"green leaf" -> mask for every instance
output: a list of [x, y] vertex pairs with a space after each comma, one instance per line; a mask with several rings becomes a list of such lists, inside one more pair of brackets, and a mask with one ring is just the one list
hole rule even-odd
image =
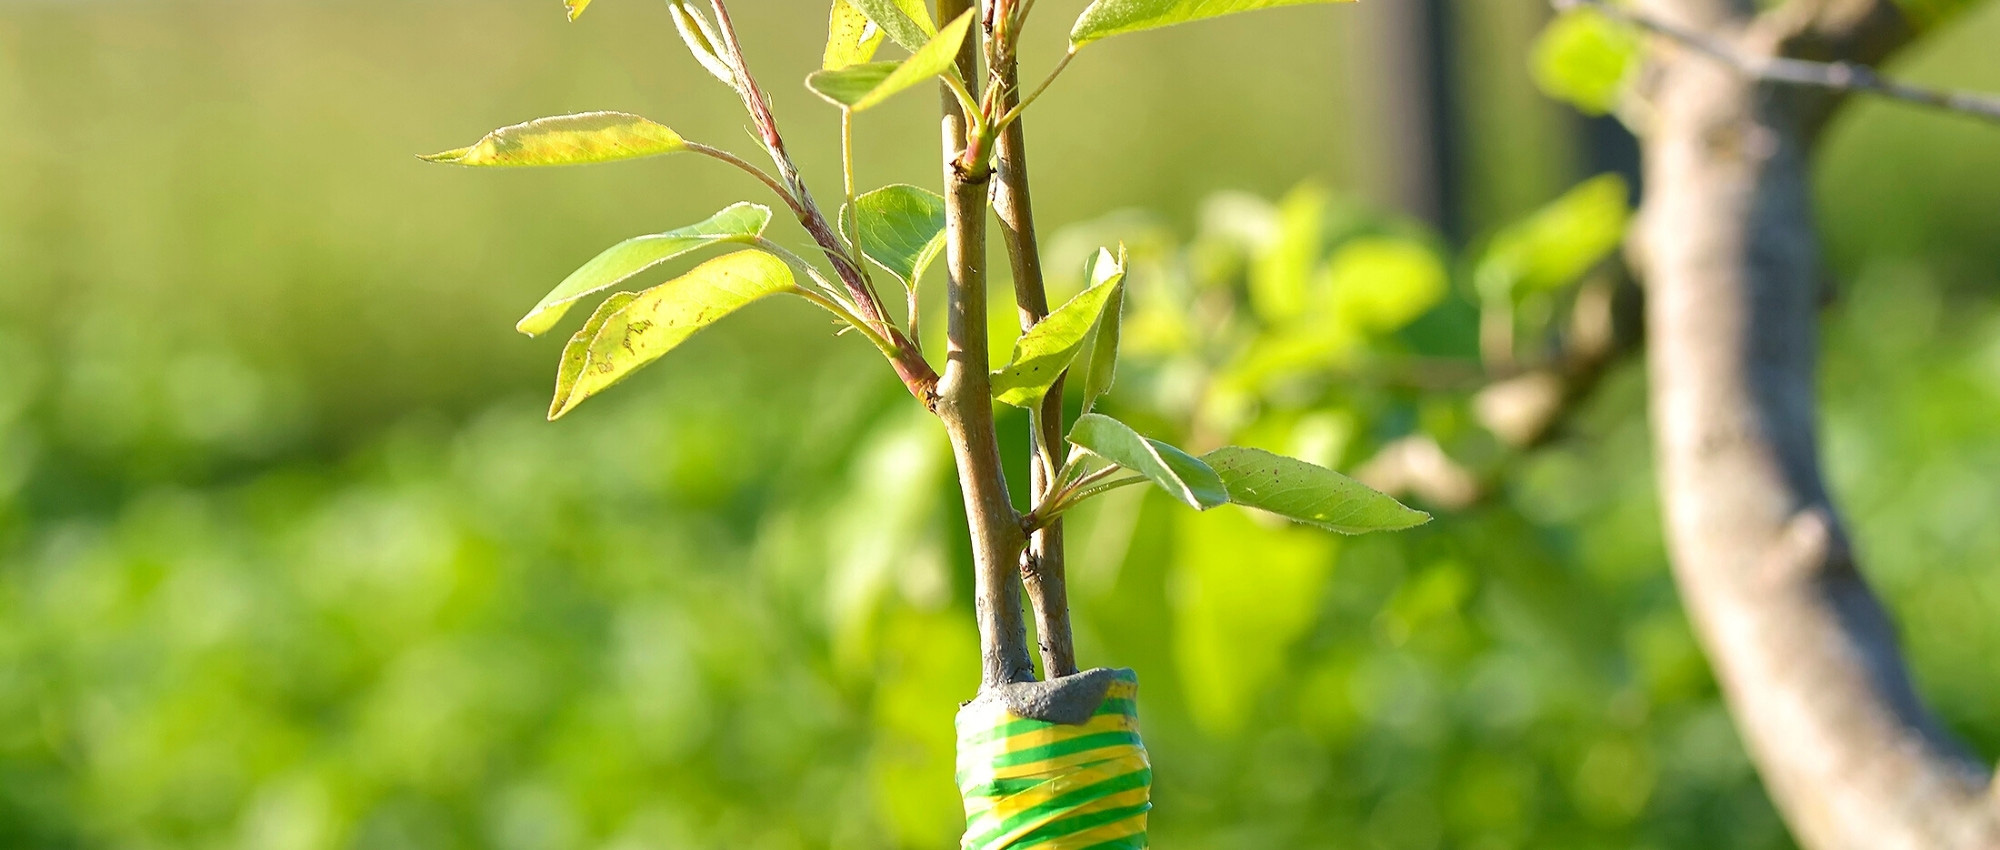
[[567, 12], [568, 20], [573, 21], [577, 20], [591, 2], [591, 0], [564, 0], [564, 4]]
[[1095, 0], [1077, 19], [1070, 35], [1071, 51], [1103, 38], [1236, 13], [1277, 7], [1348, 1], [1344, 0]]
[[1229, 494], [1217, 473], [1202, 461], [1168, 444], [1142, 436], [1122, 422], [1100, 414], [1088, 413], [1079, 417], [1068, 435], [1069, 442], [1107, 461], [1141, 474], [1164, 489], [1177, 500], [1199, 511], [1229, 502]]
[[1329, 260], [1327, 273], [1334, 320], [1359, 332], [1380, 334], [1396, 331], [1425, 313], [1446, 296], [1450, 274], [1434, 248], [1418, 239], [1381, 236], [1355, 238], [1343, 244]]
[[668, 4], [678, 32], [698, 63], [714, 77], [733, 88], [736, 84], [734, 71], [723, 61], [714, 45], [716, 38], [707, 21], [698, 10], [693, 9], [683, 0], [671, 0]]
[[[1083, 409], [1087, 412], [1094, 406], [1094, 402], [1108, 392], [1114, 383], [1117, 357], [1120, 342], [1124, 289], [1121, 284], [1109, 297], [1093, 333], [1091, 357], [1085, 377]], [[1101, 249], [1092, 259], [1086, 273], [1093, 286], [1101, 285], [1115, 277], [1122, 278], [1125, 272], [1124, 249], [1121, 244], [1118, 256], [1114, 256], [1107, 250]]]
[[680, 278], [627, 297], [622, 293], [607, 302], [565, 349], [549, 419], [560, 418], [584, 400], [599, 393], [672, 350], [697, 331], [751, 303], [796, 286], [790, 268], [776, 256], [758, 250], [745, 250], [706, 262]]
[[1430, 515], [1409, 508], [1393, 499], [1343, 475], [1306, 462], [1251, 448], [1225, 447], [1202, 457], [1216, 472], [1227, 489], [1230, 502], [1262, 510], [1296, 521], [1347, 534], [1406, 529], [1429, 521]]
[[924, 0], [850, 0], [854, 5], [889, 38], [905, 49], [914, 52], [919, 50], [938, 33]]
[[1536, 84], [1549, 96], [1569, 102], [1585, 113], [1599, 115], [1614, 111], [1642, 63], [1643, 38], [1629, 26], [1613, 20], [1596, 10], [1582, 6], [1554, 18], [1535, 40], [1530, 57], [1530, 70]]
[[1123, 269], [1114, 263], [1101, 269], [1103, 280], [1077, 295], [1020, 336], [1015, 342], [1010, 362], [992, 374], [993, 397], [1007, 404], [1026, 408], [1037, 404], [1055, 381], [1072, 363], [1111, 299], [1122, 287]]
[[955, 60], [973, 19], [973, 10], [968, 10], [902, 62], [871, 62], [840, 69], [818, 71], [808, 77], [807, 84], [814, 92], [833, 103], [856, 112], [871, 108], [900, 92], [937, 76], [956, 73]]
[[828, 39], [823, 56], [823, 70], [837, 70], [868, 62], [872, 59], [884, 37], [884, 30], [868, 19], [864, 13], [849, 0], [834, 0], [830, 14]]
[[495, 130], [470, 147], [419, 157], [428, 161], [471, 166], [534, 166], [597, 163], [662, 155], [685, 150], [685, 141], [673, 130], [639, 116], [617, 112], [595, 112], [544, 118]]
[[1615, 173], [1591, 178], [1527, 218], [1497, 233], [1480, 256], [1474, 270], [1474, 283], [1484, 298], [1497, 299], [1566, 286], [1590, 270], [1619, 247], [1629, 221], [1628, 184]]
[[841, 216], [843, 227], [856, 234], [864, 255], [913, 289], [925, 271], [941, 252], [945, 244], [945, 205], [942, 196], [911, 185], [895, 184], [858, 196], [852, 208], [842, 207]]
[[661, 263], [710, 245], [725, 242], [748, 242], [761, 235], [773, 215], [766, 206], [738, 202], [700, 223], [664, 232], [629, 239], [606, 250], [571, 274], [543, 298], [516, 326], [517, 331], [532, 336], [540, 335], [554, 326], [574, 302], [593, 293], [618, 284]]
[[1324, 189], [1307, 182], [1292, 190], [1279, 204], [1276, 231], [1266, 244], [1260, 245], [1248, 274], [1248, 288], [1251, 305], [1258, 317], [1268, 323], [1277, 324], [1300, 318], [1311, 304], [1313, 274], [1323, 256], [1330, 199]]

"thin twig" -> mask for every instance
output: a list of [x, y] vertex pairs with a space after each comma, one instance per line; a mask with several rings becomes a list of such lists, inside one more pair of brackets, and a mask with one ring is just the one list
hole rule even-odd
[[1868, 66], [1850, 62], [1816, 62], [1791, 58], [1746, 55], [1719, 38], [1616, 5], [1606, 0], [1551, 0], [1555, 8], [1564, 11], [1580, 8], [1591, 8], [1611, 18], [1674, 41], [1745, 76], [1769, 82], [1815, 88], [1842, 93], [1865, 93], [1973, 116], [2000, 123], [2000, 95], [1939, 89], [1899, 82], [1884, 77]]
[[[1024, 334], [1046, 318], [1050, 310], [1032, 206], [1024, 126], [1017, 120], [993, 123], [999, 128], [995, 151], [996, 182], [991, 201], [1010, 259], [1017, 311]], [[1045, 674], [1052, 679], [1078, 672], [1067, 593], [1064, 528], [1057, 513], [1032, 534], [1021, 566], [1025, 589], [1034, 610]], [[1056, 494], [1064, 432], [1064, 375], [1058, 374], [1041, 402], [1030, 411], [1031, 461], [1031, 492], [1038, 508]], [[997, 34], [987, 47], [995, 110], [1018, 119], [1017, 63], [1012, 45]]]
[[686, 149], [690, 152], [708, 156], [731, 165], [753, 176], [770, 189], [798, 216], [802, 217], [808, 214], [806, 210], [784, 185], [773, 176], [757, 166], [725, 150], [694, 142], [684, 142]]
[[892, 344], [891, 364], [912, 394], [928, 406], [934, 403], [939, 377], [916, 348], [888, 316], [877, 293], [861, 267], [861, 263], [818, 208], [796, 166], [786, 150], [770, 105], [748, 68], [737, 34], [723, 0], [711, 0], [725, 61], [736, 78], [736, 87], [779, 174], [799, 221], [827, 257], [855, 305], [857, 316]]

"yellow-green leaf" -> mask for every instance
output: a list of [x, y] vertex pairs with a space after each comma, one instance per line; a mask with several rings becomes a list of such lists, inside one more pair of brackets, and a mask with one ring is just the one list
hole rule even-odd
[[1621, 244], [1629, 219], [1629, 189], [1624, 179], [1615, 174], [1604, 174], [1586, 181], [1525, 219], [1497, 233], [1480, 256], [1474, 271], [1474, 283], [1484, 298], [1495, 299], [1566, 286], [1579, 278], [1612, 253]]
[[[1122, 285], [1112, 292], [1103, 309], [1092, 338], [1092, 353], [1085, 376], [1084, 401], [1083, 409], [1087, 412], [1093, 407], [1096, 400], [1109, 391], [1114, 382], [1116, 363], [1120, 341], [1124, 293]], [[1086, 275], [1093, 285], [1101, 285], [1115, 277], [1121, 279], [1125, 273], [1124, 247], [1121, 243], [1118, 255], [1114, 256], [1107, 250], [1102, 249], [1094, 256]]]
[[1120, 421], [1095, 413], [1088, 413], [1079, 417], [1067, 438], [1069, 442], [1109, 462], [1141, 474], [1164, 489], [1175, 499], [1198, 510], [1205, 510], [1229, 502], [1229, 494], [1216, 472], [1204, 462], [1171, 445], [1142, 436]]
[[1287, 6], [1351, 1], [1347, 0], [1095, 0], [1075, 22], [1070, 37], [1072, 51], [1092, 42], [1108, 37], [1242, 12]]
[[823, 56], [823, 70], [835, 70], [869, 62], [874, 56], [884, 37], [884, 30], [870, 21], [864, 13], [849, 0], [834, 0], [830, 14], [828, 39]]
[[627, 297], [624, 293], [609, 299], [586, 326], [587, 338], [582, 331], [567, 345], [549, 418], [555, 419], [667, 353], [701, 329], [751, 303], [796, 286], [790, 268], [780, 259], [763, 251], [745, 250], [709, 261], [677, 279]]
[[871, 62], [840, 69], [818, 71], [808, 77], [807, 86], [830, 102], [856, 112], [871, 108], [898, 93], [943, 74], [956, 74], [955, 59], [973, 20], [973, 10], [969, 10], [941, 30], [907, 59], [900, 62]]
[[1601, 115], [1613, 111], [1623, 97], [1642, 62], [1642, 38], [1631, 26], [1612, 20], [1595, 9], [1584, 7], [1571, 10], [1553, 19], [1536, 39], [1531, 53], [1530, 70], [1537, 85], [1549, 96], [1571, 103], [1584, 113]]
[[1347, 534], [1406, 529], [1429, 521], [1430, 515], [1409, 508], [1391, 498], [1343, 475], [1306, 462], [1251, 448], [1228, 447], [1207, 454], [1201, 459], [1214, 470], [1226, 488], [1230, 502], [1262, 510], [1296, 521]]
[[857, 235], [863, 254], [904, 283], [907, 288], [914, 288], [924, 272], [941, 252], [945, 242], [945, 204], [941, 196], [915, 186], [895, 184], [858, 196], [852, 208], [842, 207], [842, 224]]
[[1449, 286], [1449, 272], [1434, 248], [1418, 239], [1389, 236], [1366, 236], [1347, 241], [1329, 259], [1327, 273], [1332, 319], [1358, 332], [1379, 334], [1396, 331], [1423, 315], [1444, 298]]
[[929, 13], [925, 0], [851, 0], [854, 6], [904, 50], [917, 51], [937, 34], [938, 30]]
[[694, 57], [710, 74], [732, 88], [736, 86], [733, 71], [721, 58], [715, 46], [716, 38], [706, 19], [698, 10], [691, 8], [685, 0], [671, 0], [668, 4], [678, 32]]
[[1275, 232], [1267, 244], [1259, 245], [1249, 272], [1248, 289], [1251, 305], [1260, 319], [1275, 324], [1297, 319], [1311, 307], [1313, 273], [1323, 257], [1331, 200], [1326, 190], [1307, 182], [1289, 192], [1278, 206]]
[[568, 20], [573, 21], [577, 20], [591, 2], [591, 0], [564, 0], [564, 4], [567, 12]]
[[606, 250], [571, 274], [540, 301], [516, 326], [517, 331], [534, 337], [552, 328], [575, 302], [591, 294], [616, 285], [659, 264], [707, 246], [724, 242], [748, 242], [761, 235], [771, 218], [771, 210], [760, 205], [739, 202], [697, 224], [627, 240]]
[[421, 157], [428, 161], [471, 166], [535, 166], [597, 163], [662, 155], [684, 150], [687, 144], [674, 130], [639, 116], [617, 112], [595, 112], [538, 119], [493, 131], [472, 146]]
[[1019, 407], [1030, 407], [1038, 403], [1056, 380], [1072, 363], [1111, 299], [1122, 287], [1124, 272], [1115, 262], [1102, 264], [1103, 279], [1076, 296], [1024, 333], [1016, 340], [1010, 362], [992, 374], [992, 389], [997, 400]]
[[[595, 339], [609, 317], [617, 313], [637, 297], [639, 293], [621, 292], [613, 294], [600, 304], [582, 328], [566, 343], [559, 362], [557, 389], [558, 401], [571, 391], [582, 374], [588, 357], [591, 341]], [[552, 407], [551, 418], [558, 415]]]

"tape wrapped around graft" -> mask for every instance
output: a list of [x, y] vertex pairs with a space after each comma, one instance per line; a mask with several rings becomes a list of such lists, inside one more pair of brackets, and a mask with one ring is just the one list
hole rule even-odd
[[981, 698], [964, 706], [957, 715], [957, 780], [967, 813], [967, 829], [960, 846], [965, 850], [1118, 850], [1149, 847], [1145, 828], [1150, 805], [1151, 768], [1140, 734], [1136, 712], [1137, 676], [1132, 670], [1088, 672], [1108, 675], [1109, 685], [1095, 711], [1080, 723], [1063, 723], [1024, 716], [1002, 699]]

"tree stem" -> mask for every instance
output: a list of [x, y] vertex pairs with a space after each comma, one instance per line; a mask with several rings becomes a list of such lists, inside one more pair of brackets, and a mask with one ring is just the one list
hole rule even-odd
[[[1023, 124], [1017, 115], [1003, 127], [996, 144], [996, 167], [998, 178], [992, 201], [1010, 258], [1016, 305], [1024, 333], [1048, 316], [1049, 306], [1034, 222]], [[1063, 522], [1057, 517], [1031, 535], [1020, 569], [1034, 611], [1045, 675], [1052, 679], [1077, 673], [1066, 585], [1066, 564]], [[1060, 455], [1064, 441], [1063, 376], [1058, 375], [1038, 409], [1031, 412], [1031, 438], [1034, 452], [1031, 464], [1033, 495], [1037, 506], [1052, 496], [1062, 462]], [[995, 84], [1003, 88], [1001, 108], [1010, 112], [1018, 104], [1017, 69], [1013, 50], [998, 50], [993, 53]]]
[[[1027, 649], [1017, 564], [1026, 542], [1019, 515], [1009, 497], [995, 431], [989, 372], [986, 273], [986, 213], [990, 175], [979, 163], [964, 169], [958, 160], [968, 141], [969, 118], [949, 86], [942, 88], [944, 167], [947, 188], [948, 340], [945, 369], [937, 387], [936, 412], [945, 425], [953, 450], [965, 503], [975, 569], [975, 602], [982, 652], [982, 689], [1034, 680], [1033, 665]], [[963, 78], [978, 81], [975, 46], [968, 40], [958, 59]], [[937, 0], [938, 17], [951, 20], [970, 8], [968, 0]]]
[[[788, 152], [767, 100], [749, 69], [724, 0], [711, 0], [724, 53], [737, 82], [738, 91], [778, 172], [783, 191], [802, 225], [827, 257], [854, 303], [859, 318], [892, 343], [896, 354], [890, 357], [891, 364], [913, 396], [929, 406], [933, 405], [938, 377], [922, 356], [917, 346], [887, 317], [876, 292], [849, 248], [821, 212]], [[715, 149], [698, 151], [714, 157]], [[750, 169], [755, 174], [762, 174], [761, 169]]]
[[[1645, 280], [1650, 406], [1669, 550], [1682, 598], [1759, 774], [1801, 846], [1818, 850], [1989, 850], [2000, 845], [2000, 806], [1990, 769], [1970, 756], [1922, 702], [1899, 651], [1895, 624], [1860, 572], [1819, 467], [1815, 393], [1821, 280], [1825, 277], [1812, 215], [1811, 130], [1830, 95], [1807, 89], [1773, 88], [1724, 64], [1671, 54], [1658, 58], [1645, 146], [1648, 196], [1632, 246]], [[1693, 0], [1652, 0], [1676, 20], [1721, 18]], [[1726, 20], [1701, 26], [1733, 39], [1741, 29]], [[1718, 139], [1758, 140], [1754, 146], [1716, 144]]]

